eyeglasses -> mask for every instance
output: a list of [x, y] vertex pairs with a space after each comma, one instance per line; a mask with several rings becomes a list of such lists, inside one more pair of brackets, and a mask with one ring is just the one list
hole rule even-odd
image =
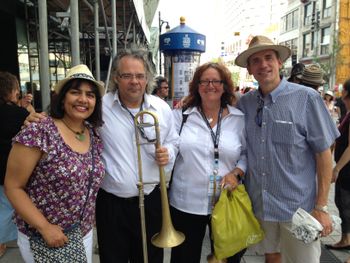
[[210, 84], [211, 83], [214, 87], [218, 87], [224, 82], [221, 80], [200, 80], [199, 83], [201, 86], [206, 86], [207, 88]]
[[134, 79], [135, 77], [136, 79], [136, 80], [140, 81], [144, 81], [146, 78], [145, 74], [136, 74], [126, 73], [122, 73], [124, 74], [120, 74], [119, 76], [121, 79], [129, 81]]
[[262, 126], [262, 117], [263, 113], [264, 101], [261, 97], [258, 97], [258, 106], [256, 112], [255, 120], [256, 124], [260, 127]]

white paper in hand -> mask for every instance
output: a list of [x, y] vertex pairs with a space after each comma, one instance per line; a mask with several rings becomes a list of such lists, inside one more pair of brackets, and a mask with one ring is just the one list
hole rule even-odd
[[298, 209], [293, 216], [292, 221], [292, 227], [291, 231], [294, 236], [305, 243], [310, 243], [314, 241], [319, 237], [322, 230], [323, 230], [323, 226], [311, 215], [307, 212], [301, 208], [298, 208]]

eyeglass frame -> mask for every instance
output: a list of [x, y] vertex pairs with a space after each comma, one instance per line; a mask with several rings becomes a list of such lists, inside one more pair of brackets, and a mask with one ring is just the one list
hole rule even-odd
[[259, 96], [258, 95], [257, 100], [258, 106], [256, 110], [255, 123], [260, 127], [262, 127], [262, 120], [264, 104], [264, 100]]
[[208, 87], [210, 84], [211, 82], [212, 86], [217, 87], [218, 87], [225, 82], [222, 80], [199, 80], [199, 85], [206, 87]]
[[145, 81], [147, 79], [146, 74], [140, 73], [136, 74], [128, 73], [122, 73], [117, 75], [119, 76], [119, 77], [124, 80], [129, 81], [133, 80], [134, 78], [138, 81]]

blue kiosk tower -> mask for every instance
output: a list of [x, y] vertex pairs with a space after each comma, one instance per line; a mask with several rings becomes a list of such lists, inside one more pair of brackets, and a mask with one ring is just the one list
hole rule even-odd
[[200, 34], [189, 27], [185, 25], [185, 18], [180, 16], [180, 25], [169, 31], [161, 35], [160, 36], [160, 49], [164, 54], [164, 75], [168, 78], [170, 90], [169, 93], [169, 99], [173, 99], [173, 106], [183, 97], [188, 95], [189, 87], [189, 83], [197, 66], [199, 65], [201, 53], [205, 52], [206, 43], [206, 39], [204, 35]]

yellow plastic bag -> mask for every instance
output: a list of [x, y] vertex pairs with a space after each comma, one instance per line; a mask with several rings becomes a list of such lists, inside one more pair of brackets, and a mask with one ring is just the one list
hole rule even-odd
[[264, 233], [253, 213], [251, 202], [249, 197], [245, 189], [244, 185], [239, 185], [234, 191], [230, 192], [225, 189], [222, 191], [219, 200], [213, 210], [211, 222], [212, 230], [212, 236], [214, 243], [214, 253], [217, 259], [223, 259], [232, 256], [243, 249], [259, 242], [264, 238]]

